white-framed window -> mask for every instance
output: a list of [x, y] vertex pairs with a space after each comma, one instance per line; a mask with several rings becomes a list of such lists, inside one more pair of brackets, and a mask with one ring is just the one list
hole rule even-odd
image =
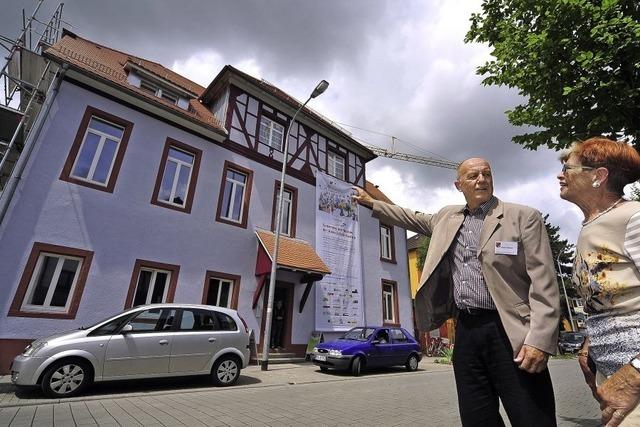
[[327, 164], [328, 174], [341, 180], [345, 180], [345, 162], [344, 157], [332, 151], [328, 151], [328, 166]]
[[380, 252], [381, 258], [389, 260], [393, 259], [392, 244], [392, 233], [390, 227], [385, 225], [380, 224]]
[[223, 196], [222, 203], [221, 218], [230, 221], [239, 223], [243, 220], [244, 199], [247, 181], [247, 175], [232, 169], [227, 169], [226, 171]]
[[382, 282], [382, 297], [383, 319], [383, 323], [397, 323], [396, 312], [396, 289], [395, 284], [386, 282]]
[[157, 97], [165, 99], [173, 104], [177, 104], [180, 97], [171, 91], [147, 80], [141, 80], [140, 85], [140, 89], [153, 95]]
[[[281, 222], [280, 233], [289, 236], [291, 235], [291, 229], [293, 202], [293, 192], [284, 188], [283, 194], [282, 217]], [[277, 208], [279, 201], [279, 191], [277, 191], [276, 196], [276, 206], [275, 210], [277, 214]]]
[[68, 312], [82, 265], [83, 259], [78, 257], [42, 252], [39, 256], [22, 304], [21, 311], [35, 311]]
[[170, 284], [171, 275], [170, 271], [142, 267], [139, 271], [133, 302], [133, 306], [156, 303], [161, 303], [166, 302], [167, 295]]
[[234, 280], [215, 277], [209, 277], [209, 285], [205, 304], [223, 307], [231, 308], [232, 298], [234, 290]]
[[186, 205], [187, 197], [192, 175], [194, 160], [194, 155], [178, 149], [174, 147], [169, 147], [166, 163], [160, 189], [158, 195], [158, 200], [173, 205], [183, 207]]
[[267, 117], [263, 116], [262, 115], [260, 123], [260, 141], [271, 147], [276, 150], [281, 151], [283, 150], [283, 145], [285, 129], [282, 125], [274, 121]]
[[72, 168], [72, 175], [74, 178], [103, 186], [106, 186], [112, 171], [116, 155], [124, 134], [124, 128], [92, 115], [86, 131], [77, 157]]

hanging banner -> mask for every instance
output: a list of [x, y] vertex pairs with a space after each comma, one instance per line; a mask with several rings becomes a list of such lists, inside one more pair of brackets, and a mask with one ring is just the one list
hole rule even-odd
[[316, 291], [316, 310], [315, 319], [317, 331], [345, 331], [357, 326], [362, 326], [364, 321], [360, 240], [358, 220], [358, 205], [350, 198], [354, 192], [352, 185], [318, 171], [316, 175], [316, 251], [332, 272], [315, 285]]

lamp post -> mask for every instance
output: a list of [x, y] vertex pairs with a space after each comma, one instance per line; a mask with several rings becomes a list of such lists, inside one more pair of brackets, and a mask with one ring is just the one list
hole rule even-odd
[[283, 206], [283, 197], [288, 151], [289, 133], [297, 115], [306, 105], [311, 99], [315, 98], [324, 92], [330, 84], [326, 80], [322, 80], [317, 85], [309, 97], [295, 112], [286, 130], [284, 141], [282, 166], [278, 200], [276, 212], [276, 224], [274, 242], [274, 246], [268, 291], [268, 298], [265, 327], [263, 339], [263, 347], [261, 365], [261, 370], [268, 370], [269, 347], [271, 336], [271, 326], [273, 311], [277, 264], [279, 247], [279, 243], [281, 232], [281, 221]]
[[564, 278], [561, 267], [560, 260], [560, 254], [559, 254], [556, 260], [557, 262], [558, 270], [563, 288], [564, 292], [565, 300], [570, 319], [571, 329], [573, 331], [575, 330], [574, 326], [573, 317], [571, 312], [571, 308], [569, 304], [568, 298], [565, 285]]

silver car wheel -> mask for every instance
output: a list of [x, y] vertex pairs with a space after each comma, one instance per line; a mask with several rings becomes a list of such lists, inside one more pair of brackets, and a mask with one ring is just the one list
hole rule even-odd
[[215, 374], [220, 383], [224, 385], [233, 383], [238, 375], [238, 365], [234, 360], [230, 359], [225, 359], [217, 368]]
[[49, 385], [52, 391], [59, 395], [66, 395], [72, 393], [82, 385], [85, 379], [85, 373], [82, 367], [73, 363], [65, 364], [54, 371], [49, 380]]
[[419, 362], [417, 356], [413, 355], [411, 355], [408, 360], [407, 362], [406, 369], [410, 371], [414, 371], [418, 369], [418, 366]]

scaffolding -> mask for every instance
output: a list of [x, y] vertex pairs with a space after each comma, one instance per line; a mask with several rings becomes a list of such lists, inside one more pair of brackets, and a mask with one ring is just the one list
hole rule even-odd
[[3, 93], [0, 100], [0, 192], [3, 190], [22, 151], [27, 135], [45, 100], [47, 90], [57, 71], [57, 66], [42, 56], [42, 52], [58, 40], [61, 33], [63, 2], [58, 5], [47, 22], [39, 20], [37, 16], [45, 0], [40, 0], [31, 16], [27, 20], [23, 9], [22, 29], [17, 38], [0, 35], [0, 50], [6, 51], [6, 61], [0, 70], [0, 81], [2, 85]]

